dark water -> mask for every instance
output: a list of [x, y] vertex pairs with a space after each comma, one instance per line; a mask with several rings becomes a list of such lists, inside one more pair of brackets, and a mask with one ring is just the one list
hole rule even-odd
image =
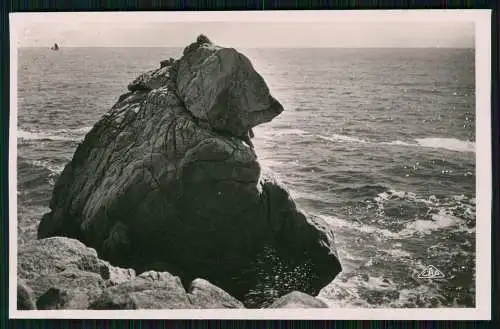
[[[243, 51], [267, 81], [274, 95], [285, 107], [285, 112], [270, 123], [256, 128], [254, 144], [261, 163], [273, 169], [288, 186], [299, 207], [324, 218], [335, 228], [338, 251], [345, 271], [321, 292], [320, 297], [333, 306], [356, 307], [474, 307], [475, 281], [475, 118], [474, 49], [248, 49]], [[158, 67], [160, 60], [181, 55], [181, 49], [141, 48], [73, 48], [54, 52], [47, 49], [23, 48], [19, 52], [18, 83], [18, 174], [19, 244], [35, 237], [39, 219], [47, 209], [54, 181], [88, 130], [126, 89], [126, 85], [143, 71]], [[418, 274], [431, 264], [445, 274], [445, 279], [419, 279]]]

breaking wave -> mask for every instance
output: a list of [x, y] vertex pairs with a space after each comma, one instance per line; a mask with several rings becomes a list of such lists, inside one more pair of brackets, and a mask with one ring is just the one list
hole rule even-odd
[[362, 144], [392, 145], [399, 146], [418, 147], [442, 149], [459, 152], [475, 152], [475, 143], [470, 141], [465, 141], [452, 138], [436, 138], [438, 137], [414, 139], [414, 142], [407, 142], [398, 140], [386, 142], [378, 142], [345, 135], [334, 134], [330, 136], [326, 136], [318, 135], [317, 137], [324, 140], [334, 142], [346, 142]]
[[[408, 192], [388, 189], [363, 202], [357, 212], [353, 211], [345, 218], [338, 216], [318, 215], [333, 228], [339, 256], [344, 269], [318, 296], [331, 307], [363, 307], [367, 308], [380, 307], [457, 307], [470, 306], [473, 302], [465, 293], [473, 290], [465, 284], [464, 273], [471, 276], [470, 260], [474, 253], [473, 249], [475, 228], [475, 198], [459, 195], [449, 197], [423, 196]], [[435, 265], [447, 276], [443, 282], [429, 280], [424, 282], [416, 277], [430, 265]], [[464, 295], [449, 303], [446, 298], [453, 286], [463, 284]], [[459, 263], [461, 257], [467, 259], [463, 265]], [[391, 267], [390, 275], [384, 270]], [[450, 243], [455, 247], [449, 248]]]
[[46, 131], [33, 131], [17, 130], [17, 136], [18, 140], [23, 141], [37, 140], [46, 141], [78, 141], [82, 140], [86, 133], [90, 131], [91, 127], [81, 127], [83, 128], [71, 129], [66, 129], [54, 130], [50, 132]]

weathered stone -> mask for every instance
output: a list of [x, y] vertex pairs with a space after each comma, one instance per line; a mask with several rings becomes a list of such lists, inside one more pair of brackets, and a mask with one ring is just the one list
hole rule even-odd
[[84, 244], [77, 240], [63, 237], [52, 237], [50, 238], [30, 241], [24, 244], [18, 251], [18, 277], [24, 280], [29, 284], [30, 281], [36, 281], [41, 277], [59, 273], [69, 269], [73, 269], [100, 274], [101, 270], [101, 264], [94, 249], [86, 247]]
[[163, 65], [160, 69], [150, 71], [142, 74], [131, 83], [128, 86], [129, 91], [133, 92], [134, 91], [143, 90], [147, 91], [159, 88], [166, 85], [169, 80], [169, 66], [165, 66], [166, 63], [163, 63], [164, 67]]
[[175, 61], [175, 59], [171, 58], [170, 58], [166, 60], [162, 60], [160, 63], [160, 68], [161, 68], [172, 65]]
[[239, 301], [220, 288], [203, 279], [199, 279], [192, 280], [189, 290], [188, 296], [191, 302], [195, 307], [205, 309], [234, 308], [244, 308], [244, 305]]
[[304, 293], [296, 291], [287, 294], [278, 299], [268, 307], [271, 308], [291, 308], [295, 309], [314, 308], [328, 308], [328, 305], [322, 301], [316, 298]]
[[17, 286], [17, 310], [34, 310], [36, 309], [35, 300], [33, 293], [33, 292], [26, 284], [23, 280], [18, 279]]
[[259, 124], [270, 121], [282, 112], [283, 108], [279, 102], [271, 96], [268, 88], [263, 78], [254, 69], [250, 61], [242, 54], [231, 48], [223, 48], [210, 44], [203, 44], [197, 48], [192, 50], [179, 60], [179, 65], [177, 77], [177, 83], [178, 93], [185, 105], [187, 110], [196, 118], [207, 123], [212, 130], [226, 132], [238, 137], [247, 135], [249, 130]]
[[115, 285], [132, 280], [136, 277], [136, 273], [133, 269], [127, 268], [128, 269], [113, 266], [105, 261], [101, 261], [103, 265], [101, 272], [101, 276], [106, 280], [106, 286], [110, 286]]
[[37, 297], [37, 309], [87, 309], [90, 302], [99, 296], [105, 287], [105, 282], [99, 274], [79, 270], [69, 269], [62, 272], [41, 276], [34, 280], [29, 281], [29, 285], [33, 288], [35, 296]]
[[[167, 272], [147, 271], [136, 277], [134, 270], [116, 267], [98, 258], [94, 249], [88, 248], [78, 241], [62, 237], [56, 237], [31, 242], [20, 249], [18, 266], [19, 270], [17, 300], [19, 310], [34, 309], [115, 309], [165, 308], [220, 308], [224, 307], [231, 308], [242, 304], [219, 288], [212, 285], [206, 281], [199, 279], [192, 284], [192, 296], [186, 293], [180, 279]], [[205, 299], [210, 296], [215, 298], [210, 301]]]
[[106, 289], [102, 294], [90, 307], [92, 309], [187, 309], [194, 308], [191, 303], [181, 283], [180, 279], [166, 272], [159, 273], [152, 271], [143, 273], [132, 280]]

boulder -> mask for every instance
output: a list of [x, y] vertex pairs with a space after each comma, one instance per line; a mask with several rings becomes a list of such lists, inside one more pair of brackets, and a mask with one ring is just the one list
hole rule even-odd
[[30, 241], [22, 245], [18, 251], [18, 277], [27, 282], [32, 281], [36, 281], [42, 276], [49, 276], [55, 274], [61, 273], [67, 270], [79, 270], [83, 272], [88, 272], [96, 274], [106, 281], [107, 286], [130, 280], [131, 278], [135, 277], [135, 270], [128, 268], [121, 268], [113, 266], [110, 263], [99, 258], [95, 249], [88, 247], [81, 242], [75, 239], [64, 237], [52, 237], [48, 238]]
[[34, 310], [36, 309], [35, 300], [33, 293], [33, 292], [26, 284], [23, 280], [18, 279], [17, 286], [17, 310]]
[[161, 68], [172, 65], [175, 61], [175, 59], [171, 58], [170, 58], [166, 60], [162, 60], [160, 63], [160, 68]]
[[98, 296], [105, 287], [129, 280], [135, 276], [135, 272], [131, 269], [126, 269], [115, 267], [104, 261], [99, 259], [95, 250], [87, 247], [77, 240], [63, 237], [53, 237], [44, 239], [31, 241], [21, 246], [18, 252], [18, 281], [23, 283], [17, 286], [26, 286], [17, 294], [22, 296], [22, 300], [26, 300], [26, 288], [30, 292], [31, 298], [36, 303], [37, 309], [87, 309], [88, 305]]
[[90, 305], [90, 309], [191, 309], [244, 308], [243, 304], [218, 287], [203, 279], [197, 279], [192, 282], [188, 294], [184, 288], [179, 277], [174, 276], [167, 272], [148, 271], [127, 282], [122, 283], [104, 290], [101, 295]]
[[189, 299], [185, 291], [179, 278], [167, 272], [160, 273], [153, 271], [148, 271], [140, 275], [132, 280], [106, 289], [102, 294], [90, 307], [90, 309], [190, 309], [194, 308]]
[[198, 278], [192, 281], [189, 290], [188, 296], [191, 302], [195, 307], [205, 309], [234, 308], [245, 308], [243, 304], [239, 301], [220, 288], [212, 284], [206, 280]]
[[179, 94], [187, 109], [194, 117], [208, 125], [212, 130], [227, 133], [236, 136], [245, 136], [251, 128], [271, 120], [283, 111], [282, 105], [271, 95], [267, 85], [261, 75], [255, 71], [249, 59], [235, 49], [219, 47], [209, 43], [205, 43], [188, 52], [179, 60], [176, 81]]
[[313, 308], [328, 308], [327, 304], [320, 300], [307, 294], [298, 291], [294, 291], [287, 294], [278, 299], [271, 304], [268, 308], [292, 308], [296, 309]]
[[[96, 250], [87, 247], [78, 240], [62, 237], [52, 237], [50, 238], [30, 241], [22, 245], [18, 250], [18, 262], [17, 267], [18, 273], [18, 277], [26, 282], [29, 286], [31, 282], [38, 282], [40, 277], [54, 275], [70, 269], [94, 273], [100, 275], [104, 265], [97, 256]], [[35, 295], [39, 295], [35, 288]]]
[[37, 309], [87, 309], [90, 303], [101, 294], [101, 290], [105, 288], [105, 283], [102, 277], [98, 274], [86, 271], [71, 269], [64, 270], [66, 271], [41, 276], [29, 283], [33, 289], [37, 298]]
[[272, 296], [266, 293], [251, 293], [252, 297], [245, 301], [250, 292], [260, 291], [264, 278], [275, 275], [278, 268], [275, 260], [268, 257], [269, 252], [279, 258], [279, 270], [288, 274], [280, 276], [278, 291], [280, 295], [297, 289], [315, 295], [339, 273], [341, 268], [335, 253], [331, 229], [298, 209], [283, 184], [260, 168], [255, 151], [242, 140], [248, 139], [252, 127], [271, 120], [284, 109], [271, 95], [264, 81], [245, 56], [233, 49], [218, 47], [202, 38], [171, 65], [145, 73], [131, 85], [138, 86], [121, 96], [118, 101], [95, 125], [82, 142], [56, 182], [50, 204], [51, 211], [43, 216], [38, 229], [38, 237], [65, 236], [74, 238], [97, 250], [102, 259], [121, 267], [132, 268], [138, 273], [150, 270], [167, 271], [181, 278], [185, 289], [194, 278], [202, 277], [228, 292], [249, 307], [257, 307]]
[[17, 304], [19, 310], [90, 309], [126, 309], [205, 308], [234, 308], [243, 306], [240, 302], [221, 289], [202, 279], [198, 279], [192, 282], [189, 295], [185, 290], [179, 278], [167, 272], [148, 271], [136, 276], [133, 270], [116, 267], [98, 258], [95, 250], [87, 247], [77, 240], [61, 237], [56, 237], [28, 242], [19, 249], [18, 266]]

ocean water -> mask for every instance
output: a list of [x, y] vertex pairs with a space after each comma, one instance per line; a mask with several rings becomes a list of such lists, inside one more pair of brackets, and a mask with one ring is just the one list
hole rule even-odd
[[[334, 307], [475, 307], [475, 112], [474, 49], [241, 49], [266, 80], [273, 94], [285, 106], [285, 111], [271, 122], [255, 128], [255, 148], [262, 165], [271, 168], [287, 186], [299, 207], [325, 219], [335, 229], [337, 250], [345, 271], [321, 291], [320, 298]], [[43, 213], [47, 211], [54, 182], [85, 135], [104, 112], [108, 110], [126, 90], [126, 85], [142, 72], [158, 67], [160, 60], [180, 56], [182, 50], [175, 48], [64, 48], [57, 53], [43, 48], [20, 48], [18, 59], [18, 244], [36, 238], [36, 228]], [[430, 265], [436, 267], [446, 276], [441, 279], [421, 279], [418, 275]]]

